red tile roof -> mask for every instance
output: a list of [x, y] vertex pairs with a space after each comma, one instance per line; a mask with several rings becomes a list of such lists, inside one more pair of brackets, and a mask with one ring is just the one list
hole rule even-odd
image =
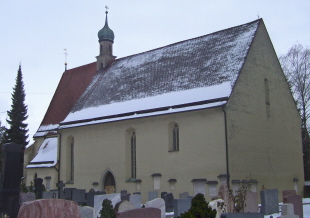
[[58, 124], [63, 121], [70, 111], [76, 102], [83, 93], [91, 81], [93, 76], [96, 74], [96, 62], [68, 70], [64, 72], [56, 90], [52, 99], [45, 115], [41, 124], [41, 125]]

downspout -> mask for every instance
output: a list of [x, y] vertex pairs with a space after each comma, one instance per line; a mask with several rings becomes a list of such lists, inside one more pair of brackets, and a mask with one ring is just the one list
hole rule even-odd
[[227, 115], [225, 109], [224, 110], [225, 105], [224, 105], [221, 107], [224, 114], [224, 118], [225, 132], [225, 140], [226, 156], [226, 165], [227, 185], [229, 189], [230, 187], [230, 180], [229, 167], [229, 163], [228, 146], [227, 129]]

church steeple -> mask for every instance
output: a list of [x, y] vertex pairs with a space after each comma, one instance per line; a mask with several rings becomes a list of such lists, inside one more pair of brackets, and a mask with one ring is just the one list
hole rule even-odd
[[108, 15], [107, 17], [108, 11], [107, 12], [108, 7], [106, 5], [106, 18], [104, 27], [98, 32], [98, 34], [100, 50], [99, 56], [97, 56], [97, 71], [98, 71], [106, 67], [110, 62], [116, 58], [113, 54], [114, 33], [109, 27], [108, 24]]

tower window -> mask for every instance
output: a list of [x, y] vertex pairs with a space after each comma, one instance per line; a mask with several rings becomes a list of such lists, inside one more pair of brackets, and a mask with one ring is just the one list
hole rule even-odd
[[131, 137], [131, 178], [136, 178], [136, 136], [135, 131], [133, 131]]
[[172, 121], [169, 125], [169, 151], [179, 151], [179, 125], [177, 123], [173, 122]]

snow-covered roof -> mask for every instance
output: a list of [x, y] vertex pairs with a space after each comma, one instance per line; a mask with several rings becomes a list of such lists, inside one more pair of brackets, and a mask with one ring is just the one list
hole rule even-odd
[[[115, 60], [107, 70], [97, 73], [90, 84], [70, 112], [61, 125], [79, 125], [77, 123], [98, 121], [101, 117], [104, 120], [115, 119], [125, 119], [127, 114], [127, 118], [137, 112], [179, 105], [218, 99], [218, 106], [227, 102], [222, 100], [229, 97], [246, 57], [261, 19], [249, 23], [196, 38], [184, 41], [146, 52]], [[191, 110], [185, 105], [182, 110]], [[168, 109], [164, 113], [162, 109], [160, 114], [168, 113]], [[205, 104], [205, 108], [210, 106]]]
[[29, 164], [26, 168], [51, 167], [55, 166], [57, 163], [57, 148], [58, 138], [56, 137], [52, 137], [54, 138], [46, 138], [41, 145], [36, 156], [34, 158]]

